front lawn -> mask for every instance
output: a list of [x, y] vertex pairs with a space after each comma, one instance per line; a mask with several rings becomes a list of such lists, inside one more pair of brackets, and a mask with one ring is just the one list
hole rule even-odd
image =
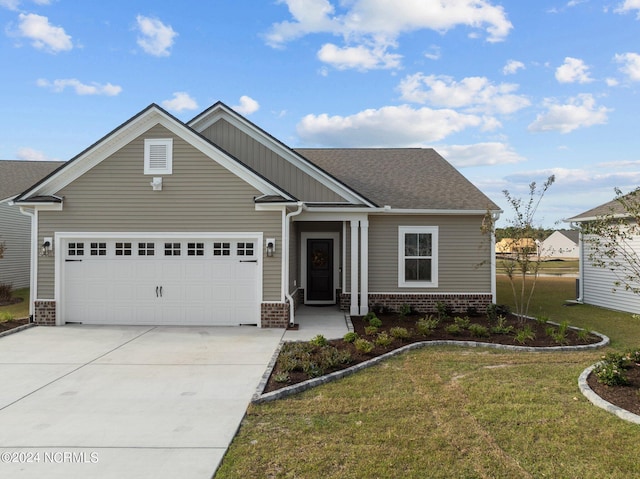
[[[604, 351], [637, 347], [640, 340], [640, 323], [627, 313], [617, 313], [585, 305], [563, 306], [565, 299], [574, 299], [575, 281], [570, 278], [541, 278], [532, 314], [544, 313], [555, 321], [568, 320], [571, 324], [599, 331], [611, 337], [612, 347], [605, 350], [574, 353], [521, 353], [446, 347], [413, 351], [346, 378], [279, 401], [251, 407], [217, 474], [216, 479], [253, 477], [294, 478], [449, 478], [453, 477], [478, 478], [548, 477], [615, 478], [640, 477], [640, 464], [637, 460], [637, 445], [640, 441], [640, 429], [592, 405], [578, 390], [577, 379], [583, 369], [599, 360]], [[500, 277], [498, 303], [510, 303], [508, 286]]]

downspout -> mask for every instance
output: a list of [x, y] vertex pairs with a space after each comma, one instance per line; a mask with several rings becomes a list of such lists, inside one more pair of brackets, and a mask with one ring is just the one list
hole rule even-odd
[[495, 224], [500, 218], [500, 212], [495, 212], [491, 215], [492, 217], [493, 227], [491, 230], [491, 249], [490, 253], [491, 257], [491, 285], [492, 303], [497, 305], [497, 280], [496, 276], [497, 272], [496, 265], [496, 258], [495, 249], [496, 245]]
[[[584, 291], [584, 245], [582, 228], [580, 228], [579, 235], [579, 263], [578, 282], [577, 295], [576, 302], [583, 303]], [[575, 223], [571, 223], [572, 228]]]
[[285, 215], [283, 238], [282, 244], [283, 244], [284, 265], [282, 290], [290, 306], [289, 315], [289, 324], [292, 328], [295, 323], [294, 300], [289, 292], [290, 274], [289, 275], [290, 267], [290, 246], [289, 235], [291, 218], [300, 214], [304, 208], [304, 203], [299, 201], [298, 201], [296, 210]]
[[37, 297], [37, 279], [38, 267], [37, 269], [38, 257], [37, 255], [38, 251], [38, 227], [36, 209], [29, 210], [24, 207], [20, 207], [20, 212], [25, 215], [31, 217], [31, 237], [30, 260], [30, 295], [29, 308], [30, 322], [34, 322], [34, 317], [35, 309], [34, 304]]

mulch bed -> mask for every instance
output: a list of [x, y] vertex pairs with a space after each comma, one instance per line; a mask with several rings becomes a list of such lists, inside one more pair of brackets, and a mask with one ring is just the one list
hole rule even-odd
[[1, 322], [0, 323], [0, 333], [23, 325], [28, 324], [29, 321], [27, 317], [22, 319], [15, 319], [7, 321]]
[[[507, 315], [506, 325], [513, 326], [514, 331], [522, 328], [526, 325], [532, 329], [535, 335], [534, 339], [528, 340], [523, 344], [516, 341], [514, 333], [506, 334], [492, 334], [487, 337], [480, 337], [474, 336], [466, 329], [455, 335], [447, 332], [446, 327], [454, 323], [453, 318], [448, 318], [440, 322], [437, 328], [428, 336], [421, 335], [415, 330], [416, 322], [425, 315], [414, 314], [403, 317], [396, 313], [378, 314], [378, 318], [382, 321], [382, 325], [377, 332], [388, 331], [394, 327], [404, 327], [412, 333], [411, 338], [404, 340], [396, 339], [387, 347], [375, 346], [371, 352], [366, 354], [356, 350], [353, 343], [348, 343], [342, 340], [332, 340], [328, 343], [340, 350], [348, 350], [351, 354], [351, 361], [338, 367], [325, 371], [326, 374], [366, 361], [411, 343], [439, 340], [472, 341], [497, 344], [532, 347], [545, 347], [572, 346], [594, 344], [601, 341], [601, 337], [591, 334], [585, 339], [578, 337], [577, 330], [568, 329], [565, 343], [559, 344], [547, 334], [546, 330], [551, 324], [541, 324], [532, 320], [521, 320], [511, 314]], [[274, 376], [279, 372], [277, 363], [267, 383], [264, 392], [270, 392], [308, 380], [310, 376], [302, 371], [289, 371], [289, 381], [285, 383], [275, 381]], [[368, 325], [361, 317], [352, 317], [354, 331], [361, 337], [373, 342], [376, 336], [366, 335], [364, 327]], [[479, 324], [488, 328], [496, 324], [489, 322], [486, 315], [469, 317], [471, 323]]]
[[634, 365], [625, 371], [625, 376], [629, 382], [629, 385], [619, 386], [609, 386], [599, 383], [596, 376], [592, 373], [588, 376], [587, 381], [590, 388], [599, 396], [603, 399], [619, 407], [635, 414], [640, 415], [640, 366]]

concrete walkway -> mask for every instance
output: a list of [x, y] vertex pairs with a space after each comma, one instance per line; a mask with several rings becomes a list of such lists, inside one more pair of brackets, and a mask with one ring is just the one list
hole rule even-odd
[[287, 330], [282, 338], [286, 341], [306, 341], [311, 339], [319, 334], [323, 335], [326, 339], [340, 339], [349, 331], [353, 330], [349, 317], [335, 305], [325, 306], [314, 306], [302, 305], [297, 308], [294, 321], [298, 326], [298, 330]]

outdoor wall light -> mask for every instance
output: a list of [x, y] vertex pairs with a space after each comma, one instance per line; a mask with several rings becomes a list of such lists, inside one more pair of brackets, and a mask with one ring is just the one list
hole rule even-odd
[[40, 251], [40, 256], [52, 256], [53, 251], [52, 246], [52, 238], [48, 237], [45, 237], [41, 246]]
[[150, 183], [151, 186], [153, 191], [161, 191], [162, 189], [163, 178], [161, 177], [153, 177], [153, 179]]
[[276, 240], [272, 238], [268, 238], [266, 241], [266, 253], [268, 257], [272, 257], [274, 254], [275, 250]]

